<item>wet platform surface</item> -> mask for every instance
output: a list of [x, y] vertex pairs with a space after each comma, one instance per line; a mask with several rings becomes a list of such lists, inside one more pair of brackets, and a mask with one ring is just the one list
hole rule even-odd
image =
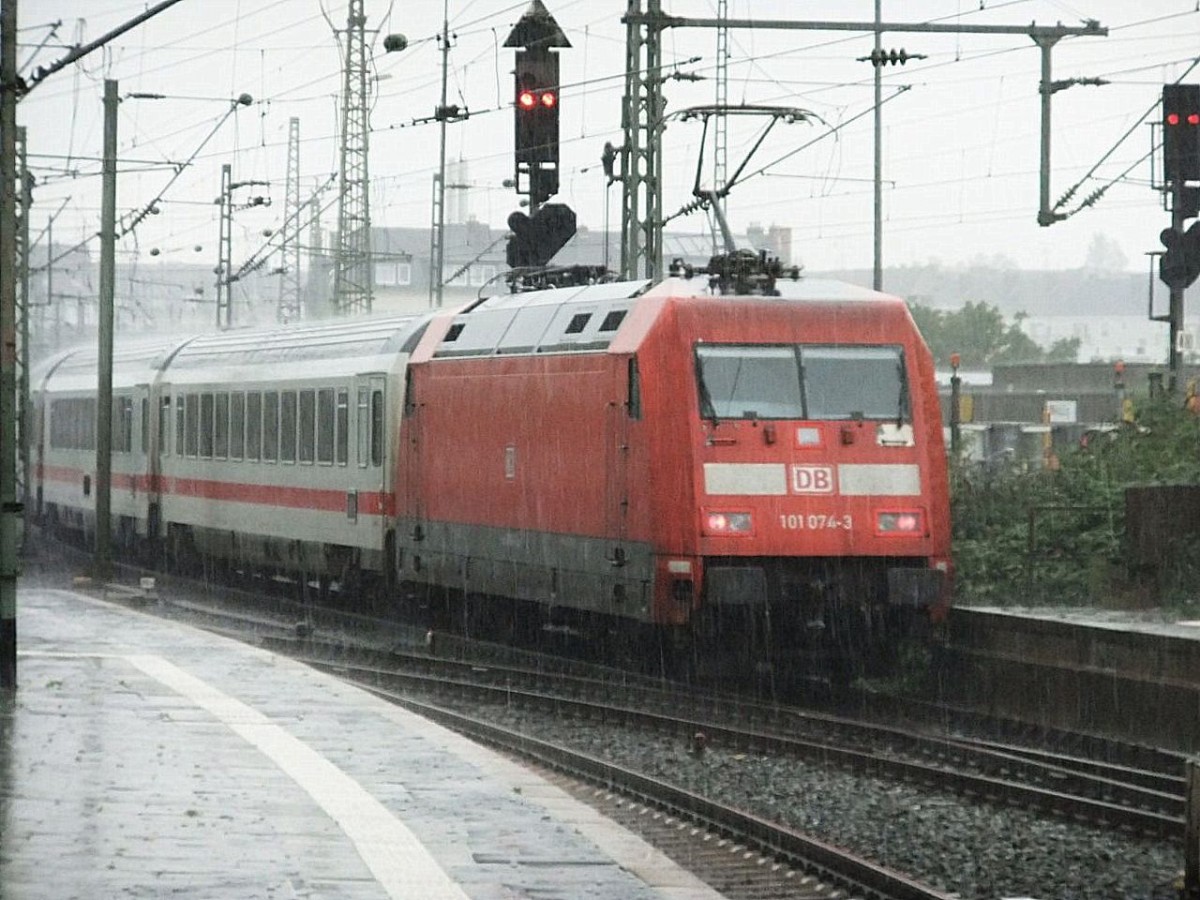
[[7, 900], [98, 898], [387, 898], [509, 900], [516, 898], [712, 899], [719, 896], [638, 838], [511, 761], [376, 697], [285, 658], [71, 591], [22, 587], [18, 596], [18, 690], [0, 697], [0, 896]]

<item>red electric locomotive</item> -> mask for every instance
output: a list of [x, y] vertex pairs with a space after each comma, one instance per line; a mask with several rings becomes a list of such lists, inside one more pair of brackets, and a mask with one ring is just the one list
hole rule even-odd
[[795, 653], [801, 643], [861, 659], [896, 632], [887, 626], [945, 610], [949, 594], [950, 540], [947, 468], [932, 360], [901, 299], [829, 281], [779, 282], [780, 296], [721, 295], [699, 280], [672, 278], [652, 286], [622, 284], [496, 297], [433, 322], [410, 359], [397, 465], [396, 572], [410, 588], [449, 587], [487, 612], [492, 596], [531, 601], [544, 610], [631, 620], [688, 635], [723, 635], [757, 657]]

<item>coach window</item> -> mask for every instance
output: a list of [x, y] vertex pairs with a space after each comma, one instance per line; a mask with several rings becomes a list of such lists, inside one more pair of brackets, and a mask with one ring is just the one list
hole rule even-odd
[[369, 461], [368, 454], [370, 443], [369, 438], [370, 434], [369, 393], [368, 388], [360, 388], [357, 393], [357, 416], [356, 420], [357, 430], [356, 450], [359, 467], [366, 467]]
[[264, 392], [263, 397], [263, 411], [262, 458], [264, 462], [275, 462], [278, 456], [279, 436], [279, 394], [275, 392]]
[[112, 452], [127, 453], [132, 450], [132, 398], [125, 396], [114, 397], [113, 404], [111, 446]]
[[280, 393], [280, 425], [279, 458], [282, 463], [296, 463], [297, 409], [297, 397], [295, 391], [285, 391]]
[[263, 406], [261, 393], [256, 391], [247, 393], [246, 406], [246, 460], [258, 462], [262, 449], [262, 414]]
[[200, 415], [200, 394], [191, 393], [186, 396], [186, 452], [188, 456], [195, 457], [198, 452], [198, 439]]
[[349, 423], [348, 398], [349, 392], [343, 388], [337, 392], [335, 453], [337, 466], [347, 466], [348, 459]]
[[212, 458], [213, 454], [214, 420], [214, 395], [210, 393], [205, 393], [201, 395], [199, 435], [199, 457], [204, 458]]
[[168, 441], [169, 430], [171, 418], [172, 402], [170, 395], [165, 395], [160, 398], [160, 414], [158, 424], [158, 439], [159, 453], [164, 456], [169, 454]]
[[95, 400], [90, 398], [73, 398], [52, 401], [50, 413], [50, 443], [52, 448], [68, 450], [95, 450]]
[[185, 433], [186, 435], [185, 420], [186, 395], [181, 394], [176, 396], [174, 400], [176, 409], [175, 440], [175, 454], [183, 457], [186, 453]]
[[384, 413], [383, 390], [373, 390], [371, 397], [371, 462], [374, 467], [382, 466], [384, 431]]
[[298, 446], [300, 462], [311, 464], [314, 460], [314, 450], [316, 422], [315, 395], [315, 390], [301, 390], [299, 394], [299, 437]]
[[243, 459], [244, 442], [245, 395], [241, 392], [230, 393], [229, 459], [238, 460]]
[[145, 397], [141, 399], [140, 432], [140, 447], [143, 454], [148, 453], [149, 449], [149, 432], [150, 428], [149, 415], [149, 399]]
[[318, 462], [326, 464], [332, 464], [334, 455], [334, 440], [336, 427], [335, 423], [334, 394], [333, 389], [321, 389], [317, 393], [316, 435], [317, 439], [316, 452]]
[[215, 394], [214, 450], [214, 457], [221, 459], [229, 458], [229, 395], [226, 391]]

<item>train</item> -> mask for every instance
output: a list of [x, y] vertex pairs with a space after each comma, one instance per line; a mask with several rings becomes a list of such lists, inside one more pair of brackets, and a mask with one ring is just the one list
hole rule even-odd
[[[454, 308], [307, 322], [267, 329], [119, 341], [113, 353], [111, 507], [113, 545], [180, 568], [288, 579], [394, 610], [424, 609], [511, 637], [598, 623], [603, 634], [649, 634], [659, 647], [734, 646], [761, 666], [806, 655], [864, 659], [884, 653], [897, 632], [944, 617], [952, 594], [948, 473], [933, 361], [902, 299], [843, 283], [805, 277], [782, 281], [770, 292], [731, 292], [711, 278], [681, 276], [494, 294]], [[39, 522], [86, 537], [95, 527], [97, 349], [75, 348], [42, 360], [33, 377], [34, 495]]]

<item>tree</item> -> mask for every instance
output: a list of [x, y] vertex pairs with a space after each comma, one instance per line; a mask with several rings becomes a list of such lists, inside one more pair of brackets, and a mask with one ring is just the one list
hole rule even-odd
[[972, 365], [984, 366], [1000, 363], [1059, 361], [1075, 361], [1080, 344], [1080, 338], [1063, 339], [1055, 342], [1049, 350], [1044, 349], [1021, 330], [1021, 323], [1027, 316], [1020, 312], [1011, 323], [1006, 322], [998, 308], [985, 303], [966, 302], [960, 310], [938, 310], [910, 301], [909, 309], [937, 362], [945, 363], [956, 352]]
[[1109, 272], [1126, 270], [1128, 259], [1118, 243], [1110, 237], [1102, 233], [1094, 233], [1088, 249], [1084, 265], [1084, 269]]

